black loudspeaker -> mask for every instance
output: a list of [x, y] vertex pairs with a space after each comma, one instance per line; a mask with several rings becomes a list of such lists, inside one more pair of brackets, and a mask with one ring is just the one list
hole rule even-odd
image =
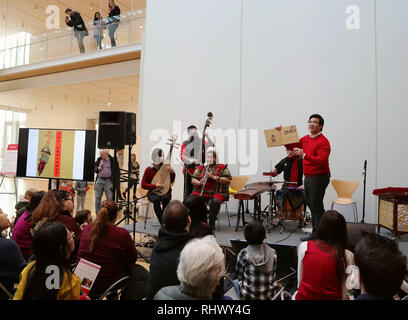
[[98, 144], [98, 149], [123, 149], [125, 145], [126, 112], [118, 111], [101, 111], [99, 114], [99, 121]]
[[136, 115], [137, 114], [133, 113], [126, 112], [126, 117], [125, 136], [125, 145], [135, 145], [136, 143]]

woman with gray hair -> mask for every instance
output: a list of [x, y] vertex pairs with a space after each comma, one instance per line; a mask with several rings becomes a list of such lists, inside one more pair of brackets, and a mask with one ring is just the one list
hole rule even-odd
[[177, 275], [181, 285], [164, 287], [154, 296], [154, 300], [212, 300], [212, 295], [225, 272], [224, 254], [213, 236], [207, 236], [200, 239], [194, 239], [187, 243], [180, 255], [180, 259], [177, 271]]

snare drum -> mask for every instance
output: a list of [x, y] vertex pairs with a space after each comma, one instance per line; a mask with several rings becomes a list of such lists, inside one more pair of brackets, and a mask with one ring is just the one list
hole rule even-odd
[[282, 189], [276, 192], [276, 196], [277, 212], [277, 216], [286, 220], [303, 220], [304, 202], [305, 197], [304, 194], [304, 190], [300, 188], [296, 188], [288, 187], [286, 192]]

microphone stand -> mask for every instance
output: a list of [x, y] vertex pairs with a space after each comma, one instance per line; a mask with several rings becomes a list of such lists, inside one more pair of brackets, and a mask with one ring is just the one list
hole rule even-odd
[[367, 160], [365, 160], [364, 165], [364, 172], [362, 173], [364, 178], [363, 179], [363, 187], [364, 185], [363, 192], [363, 207], [362, 211], [363, 211], [362, 215], [362, 219], [361, 223], [365, 223], [364, 218], [365, 220], [365, 210], [366, 192], [366, 183], [367, 165]]

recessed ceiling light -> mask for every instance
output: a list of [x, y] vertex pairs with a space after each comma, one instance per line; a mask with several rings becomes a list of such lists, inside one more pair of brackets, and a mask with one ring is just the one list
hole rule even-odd
[[108, 102], [107, 105], [109, 108], [111, 106], [111, 102]]
[[143, 26], [139, 26], [140, 29], [143, 29]]
[[142, 12], [144, 11], [140, 10], [135, 11], [139, 14], [144, 13]]

